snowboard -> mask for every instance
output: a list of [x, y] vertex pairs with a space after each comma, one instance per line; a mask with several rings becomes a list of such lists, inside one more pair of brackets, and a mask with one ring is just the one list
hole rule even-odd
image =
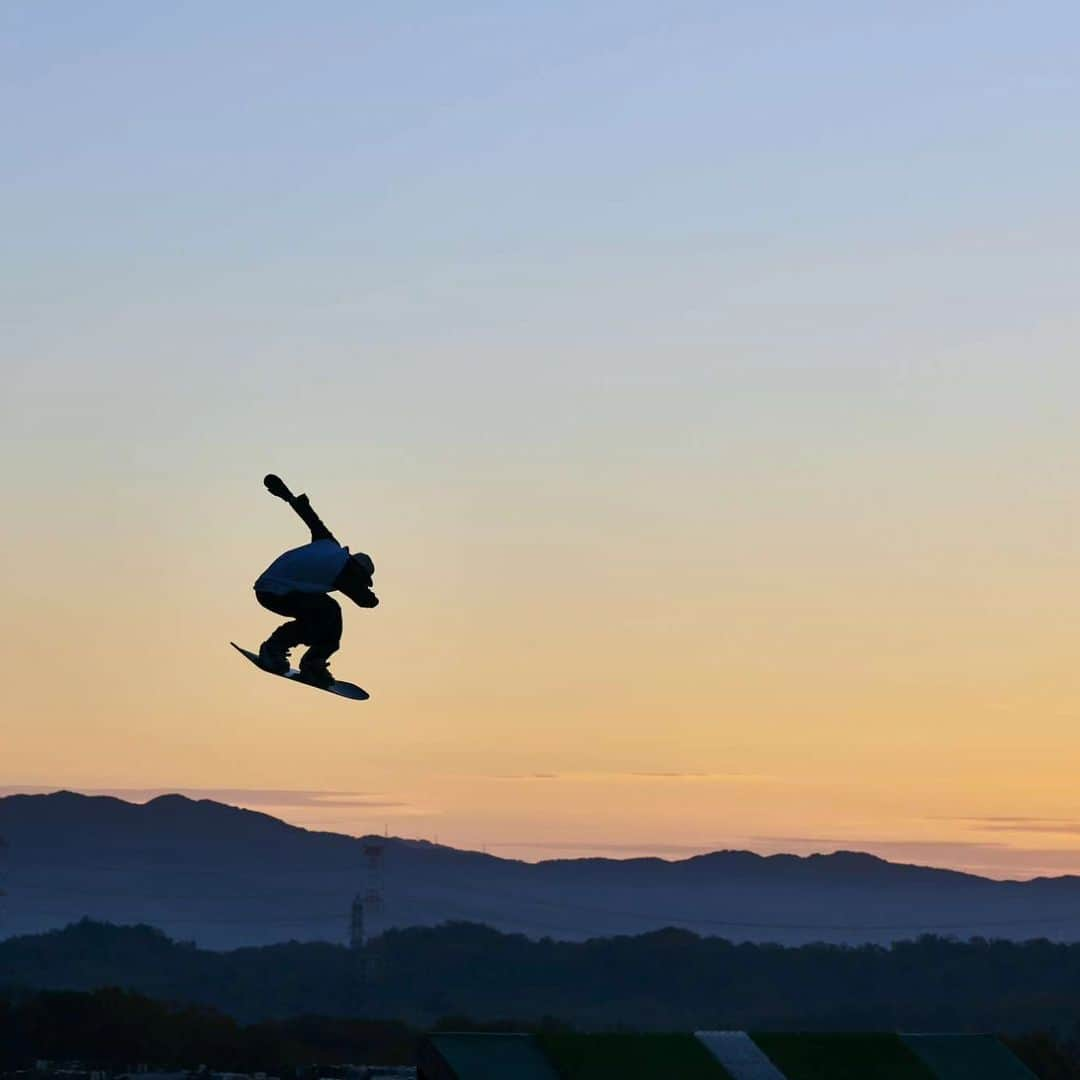
[[[326, 687], [320, 687], [305, 681], [297, 668], [292, 668], [279, 677], [318, 689], [326, 691], [348, 699], [360, 701], [369, 699], [370, 695], [362, 688], [349, 682], [337, 680]], [[267, 671], [259, 662], [258, 655], [230, 641], [231, 646], [268, 675], [277, 673]]]

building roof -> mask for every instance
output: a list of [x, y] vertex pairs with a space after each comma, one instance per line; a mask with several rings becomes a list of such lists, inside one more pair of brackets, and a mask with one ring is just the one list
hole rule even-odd
[[531, 1036], [523, 1034], [477, 1033], [440, 1033], [430, 1035], [420, 1049], [419, 1062], [423, 1074], [435, 1080], [503, 1080], [560, 1080]]
[[724, 1067], [734, 1080], [785, 1080], [784, 1076], [745, 1031], [698, 1031], [696, 1036]]
[[538, 1034], [438, 1033], [422, 1041], [417, 1055], [421, 1080], [692, 1080], [1037, 1080], [999, 1040], [989, 1035], [900, 1035], [893, 1033], [802, 1033], [715, 1031], [696, 1033], [544, 1033]]
[[688, 1033], [646, 1034], [629, 1033], [573, 1034], [539, 1034], [537, 1041], [563, 1080], [650, 1080], [661, 1077], [677, 1077], [681, 1080], [733, 1080], [730, 1073], [700, 1041]]
[[1037, 1080], [1034, 1074], [1003, 1044], [995, 1037], [987, 1035], [921, 1034], [905, 1034], [900, 1037], [934, 1073], [941, 1080]]
[[787, 1080], [939, 1080], [924, 1062], [894, 1033], [770, 1033], [750, 1033], [753, 1040], [778, 1067]]

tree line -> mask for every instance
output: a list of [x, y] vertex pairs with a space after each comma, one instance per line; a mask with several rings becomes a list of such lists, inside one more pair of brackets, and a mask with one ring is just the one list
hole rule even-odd
[[[402, 1022], [312, 1015], [245, 1025], [209, 1007], [156, 1001], [128, 990], [107, 988], [95, 991], [8, 991], [0, 997], [0, 1080], [25, 1080], [25, 1072], [41, 1059], [61, 1063], [78, 1062], [87, 1068], [129, 1072], [140, 1065], [189, 1071], [196, 1076], [201, 1071], [267, 1072], [283, 1080], [306, 1080], [335, 1075], [335, 1064], [412, 1064], [421, 1032]], [[1043, 1080], [1080, 1080], [1080, 1043], [1044, 1032], [1005, 1037], [1014, 1052]], [[468, 1031], [535, 1031], [549, 1035], [574, 1029], [551, 1017], [538, 1021], [477, 1021], [469, 1017], [448, 1016], [432, 1026], [437, 1030]]]
[[117, 986], [161, 999], [210, 1007], [247, 1024], [311, 1013], [334, 1017], [382, 1016], [425, 1027], [450, 1014], [536, 1023], [548, 1015], [583, 1028], [631, 1027], [649, 1030], [716, 1028], [796, 1030], [1049, 1031], [1071, 1038], [1080, 1017], [1080, 945], [1036, 940], [1021, 943], [982, 939], [958, 940], [927, 936], [886, 946], [805, 945], [796, 947], [742, 943], [675, 930], [577, 943], [525, 937], [466, 922], [386, 931], [361, 953], [326, 943], [291, 943], [217, 953], [170, 939], [158, 930], [84, 921], [62, 930], [0, 942], [0, 983], [45, 989], [89, 990]]
[[268, 1071], [285, 1080], [306, 1078], [313, 1063], [412, 1064], [418, 1032], [402, 1022], [333, 1017], [308, 1016], [244, 1025], [216, 1010], [204, 1006], [161, 1002], [122, 988], [107, 988], [89, 992], [8, 990], [0, 999], [0, 1072], [27, 1069], [40, 1059], [62, 1062], [78, 1061], [90, 1068], [126, 1070], [141, 1064], [179, 1069], [247, 1072]]

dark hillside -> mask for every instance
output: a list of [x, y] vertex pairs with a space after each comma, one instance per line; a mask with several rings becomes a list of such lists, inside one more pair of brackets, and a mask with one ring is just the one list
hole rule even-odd
[[1080, 1013], [1080, 945], [924, 938], [887, 947], [811, 945], [792, 948], [731, 942], [671, 929], [634, 937], [605, 938], [576, 943], [509, 935], [472, 923], [389, 931], [370, 944], [365, 957], [339, 946], [299, 942], [219, 953], [176, 942], [149, 928], [80, 923], [61, 931], [0, 942], [0, 970], [6, 985], [83, 991], [113, 985], [168, 1000], [213, 1007], [246, 1022], [301, 1014], [396, 1016], [422, 1026], [451, 1014], [535, 1023], [548, 1015], [587, 1029], [623, 1025], [652, 1030], [712, 1029], [974, 1031], [1070, 1031]]

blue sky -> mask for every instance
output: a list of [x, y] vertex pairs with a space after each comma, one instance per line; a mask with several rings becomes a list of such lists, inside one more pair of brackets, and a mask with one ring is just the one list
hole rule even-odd
[[[819, 787], [790, 796], [799, 834], [949, 844], [968, 840], [942, 823], [1007, 815], [1073, 820], [1080, 813], [1062, 768], [1076, 750], [1070, 586], [1077, 572], [1076, 281], [1078, 276], [1076, 6], [1063, 3], [561, 3], [77, 4], [7, 3], [1, 13], [5, 390], [0, 406], [9, 506], [5, 631], [14, 643], [12, 713], [34, 719], [13, 732], [0, 783], [91, 787], [380, 791], [451, 842], [478, 842], [488, 804], [472, 802], [464, 773], [628, 775], [695, 769], [789, 781], [816, 768]], [[334, 730], [310, 739], [308, 706], [253, 687], [219, 648], [229, 635], [252, 643], [265, 630], [249, 582], [295, 535], [257, 485], [271, 468], [310, 493], [348, 542], [375, 555], [385, 606], [370, 621], [350, 612], [341, 662], [381, 694], [380, 739]], [[508, 842], [626, 843], [647, 798], [629, 797], [609, 819], [591, 778], [552, 825], [539, 798], [499, 791]], [[696, 788], [691, 803], [734, 837], [793, 836], [771, 788], [759, 805]], [[681, 788], [651, 842], [683, 845]], [[936, 744], [946, 765], [903, 785]]]

